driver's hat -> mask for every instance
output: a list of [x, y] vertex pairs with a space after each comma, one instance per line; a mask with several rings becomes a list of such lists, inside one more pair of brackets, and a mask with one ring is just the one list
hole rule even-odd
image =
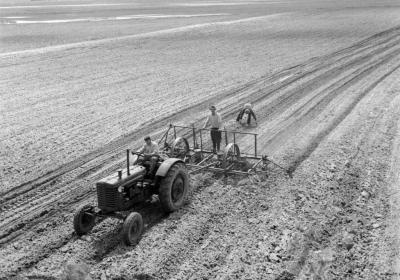
[[151, 137], [149, 136], [145, 136], [144, 140], [146, 141], [147, 140], [151, 140]]

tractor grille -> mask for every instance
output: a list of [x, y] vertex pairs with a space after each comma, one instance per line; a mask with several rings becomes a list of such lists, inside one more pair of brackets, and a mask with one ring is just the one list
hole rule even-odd
[[116, 186], [111, 186], [107, 184], [103, 184], [99, 183], [101, 184], [97, 184], [98, 207], [103, 210], [112, 211], [116, 210], [117, 206], [118, 196], [118, 190]]

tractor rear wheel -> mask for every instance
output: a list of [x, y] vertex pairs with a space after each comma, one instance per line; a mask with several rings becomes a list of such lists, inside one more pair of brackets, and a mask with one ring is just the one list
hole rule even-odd
[[184, 159], [185, 157], [189, 152], [189, 145], [187, 139], [182, 137], [179, 137], [175, 139], [171, 147], [171, 157], [177, 158]]
[[188, 173], [186, 167], [183, 163], [176, 163], [169, 169], [167, 175], [160, 181], [159, 197], [162, 207], [166, 212], [172, 212], [178, 210], [184, 203], [188, 193], [189, 185], [189, 178]]
[[89, 205], [84, 205], [84, 206], [79, 207], [74, 216], [73, 222], [75, 231], [79, 237], [80, 236], [83, 235], [87, 233], [94, 227], [96, 218], [95, 214], [93, 210], [93, 206]]
[[143, 221], [142, 217], [139, 213], [135, 212], [131, 212], [125, 220], [123, 226], [122, 233], [123, 231], [123, 239], [126, 245], [135, 245], [139, 240], [143, 230]]

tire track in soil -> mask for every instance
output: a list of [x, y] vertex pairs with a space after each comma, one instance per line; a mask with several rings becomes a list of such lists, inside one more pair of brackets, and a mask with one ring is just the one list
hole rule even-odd
[[[395, 50], [382, 57], [380, 57], [374, 61], [362, 67], [357, 69], [343, 78], [318, 92], [316, 96], [320, 100], [314, 104], [310, 102], [315, 100], [313, 98], [297, 109], [279, 124], [277, 132], [273, 133], [273, 136], [268, 138], [265, 145], [269, 147], [274, 147], [278, 149], [284, 139], [288, 139], [294, 135], [317, 116], [336, 98], [341, 98], [342, 93], [347, 89], [353, 86], [357, 83], [380, 67], [389, 67], [388, 63], [400, 53], [400, 50]], [[399, 65], [395, 65], [386, 73], [379, 78], [367, 89], [359, 93], [357, 98], [350, 106], [350, 107], [337, 118], [334, 125], [327, 128], [320, 132], [316, 138], [310, 142], [310, 146], [315, 148], [322, 139], [349, 114], [354, 106], [370, 91], [385, 78], [398, 69]], [[305, 154], [300, 156], [294, 160], [295, 164], [291, 163], [291, 167], [294, 171], [298, 165], [302, 162], [301, 158], [305, 159], [308, 157], [303, 157], [307, 152]], [[312, 154], [313, 149], [306, 149]]]
[[[242, 188], [239, 186], [230, 188], [227, 194], [220, 195], [226, 199], [222, 202], [218, 201], [218, 205], [224, 205], [220, 207], [213, 205], [219, 212], [215, 214], [216, 218], [210, 221], [212, 230], [208, 236], [203, 236], [201, 230], [197, 236], [203, 240], [201, 246], [189, 247], [180, 248], [184, 251], [183, 263], [180, 256], [177, 263], [174, 258], [175, 252], [170, 255], [168, 251], [166, 258], [174, 265], [169, 267], [168, 263], [163, 262], [154, 266], [161, 266], [162, 269], [155, 270], [154, 274], [160, 277], [160, 279], [185, 279], [190, 277], [196, 279], [202, 275], [202, 268], [207, 272], [206, 279], [218, 279], [220, 269], [230, 265], [235, 266], [232, 260], [236, 258], [242, 259], [234, 243], [241, 244], [245, 249], [248, 244], [246, 242], [253, 238], [254, 229], [242, 229], [249, 217], [257, 216], [255, 209], [260, 210], [260, 204], [263, 209], [268, 208], [264, 205], [269, 205], [269, 199], [273, 199], [277, 186], [272, 181], [269, 189], [258, 189], [259, 193], [255, 192], [249, 188]], [[238, 202], [244, 198], [248, 199], [255, 195], [257, 196], [256, 201], [247, 201], [242, 204]], [[191, 263], [196, 263], [200, 268], [192, 270]], [[206, 247], [214, 247], [215, 251], [207, 252]], [[237, 239], [225, 238], [230, 235], [239, 238]], [[228, 278], [230, 274], [225, 271], [223, 275]], [[217, 245], [220, 239], [225, 239], [221, 244]], [[210, 232], [210, 227], [207, 223], [206, 228]]]
[[[292, 91], [290, 96], [301, 93], [303, 95], [308, 92], [318, 89], [327, 84], [331, 84], [330, 86], [319, 91], [305, 104], [297, 109], [290, 115], [286, 118], [288, 119], [300, 114], [301, 111], [307, 106], [309, 102], [321, 97], [321, 95], [328, 95], [332, 97], [333, 88], [336, 86], [337, 82], [341, 87], [352, 83], [346, 81], [349, 77], [340, 78], [345, 73], [350, 72], [347, 70], [355, 66], [361, 67], [349, 74], [352, 76], [356, 75], [360, 72], [365, 72], [386, 62], [392, 57], [392, 53], [381, 58], [375, 59], [381, 53], [391, 49], [392, 46], [397, 46], [400, 40], [393, 42], [389, 46], [385, 46], [365, 55], [358, 57], [358, 53], [356, 58], [345, 64], [340, 65], [327, 70], [324, 74], [318, 76], [303, 85], [300, 90]], [[368, 65], [369, 69], [363, 69], [366, 67], [361, 63], [370, 62], [371, 59], [376, 60]], [[365, 75], [358, 74], [357, 79], [360, 79], [370, 73], [366, 73]], [[283, 103], [290, 105], [286, 98]], [[340, 93], [336, 89], [334, 93]], [[276, 114], [276, 110], [272, 112]], [[338, 76], [340, 79], [336, 80]], [[312, 107], [309, 111], [312, 111]]]
[[[358, 103], [370, 92], [381, 82], [398, 69], [400, 68], [400, 64], [392, 69], [384, 75], [377, 80], [359, 95], [359, 97], [352, 102], [346, 109], [344, 113], [343, 113], [335, 119], [333, 123], [324, 130], [319, 133], [306, 149], [306, 152], [305, 152], [294, 160], [289, 166], [289, 170], [293, 172], [297, 169], [297, 167], [311, 155], [319, 145], [339, 124], [347, 117]], [[371, 71], [366, 71], [369, 72]]]
[[[258, 202], [252, 202], [249, 210], [248, 204], [242, 201], [241, 193], [249, 195], [245, 189], [240, 187], [234, 188], [226, 188], [218, 184], [216, 185], [208, 185], [203, 189], [199, 190], [199, 197], [190, 200], [189, 206], [184, 208], [178, 213], [171, 214], [172, 223], [164, 224], [153, 231], [151, 236], [145, 237], [141, 246], [135, 254], [128, 254], [129, 256], [117, 259], [117, 263], [114, 262], [115, 254], [94, 267], [94, 271], [99, 272], [111, 265], [122, 268], [122, 274], [127, 279], [133, 279], [138, 272], [159, 279], [186, 279], [192, 277], [202, 269], [206, 271], [215, 270], [219, 267], [231, 262], [226, 259], [232, 257], [233, 240], [228, 238], [222, 247], [218, 247], [216, 254], [203, 255], [205, 248], [214, 247], [220, 239], [219, 235], [244, 235], [242, 223], [237, 221], [238, 217], [246, 220], [252, 216], [253, 210], [260, 206], [259, 202], [265, 197], [267, 201], [272, 200], [277, 186], [261, 191], [262, 195]], [[136, 263], [132, 271], [128, 272], [125, 266], [129, 263]], [[149, 246], [154, 248], [158, 253], [153, 254], [148, 250]], [[194, 262], [198, 266], [194, 271], [189, 269]], [[216, 279], [211, 275], [206, 279]], [[264, 208], [268, 202], [263, 201]], [[245, 207], [242, 211], [238, 209]]]
[[[65, 166], [66, 167], [62, 166], [57, 170], [50, 171], [44, 175], [36, 179], [27, 182], [13, 188], [0, 194], [4, 196], [0, 202], [13, 198], [8, 195], [16, 190], [26, 186], [27, 185], [33, 185], [33, 189], [41, 184], [45, 183], [78, 167], [89, 161], [97, 158], [101, 152], [105, 150], [109, 150], [108, 146], [99, 150], [86, 155], [66, 164]], [[233, 90], [233, 92], [229, 92], [226, 94], [227, 96], [232, 95], [250, 88], [254, 85], [260, 82], [263, 78], [253, 81], [238, 89]], [[201, 106], [207, 103], [213, 102], [219, 98], [212, 98], [203, 102], [199, 104], [194, 105], [188, 108], [181, 111], [189, 111], [197, 106]], [[138, 130], [131, 133], [127, 136], [122, 138], [128, 137], [136, 133], [140, 134], [144, 134], [142, 130]], [[284, 74], [287, 70], [281, 74], [276, 76], [275, 80], [279, 80]], [[170, 120], [174, 117], [180, 117], [180, 112], [170, 116]], [[117, 144], [117, 147], [110, 152], [113, 152], [120, 148], [121, 144]], [[24, 191], [19, 192], [14, 195], [19, 195], [24, 193]], [[145, 123], [144, 126], [148, 124], [151, 128], [152, 123]], [[285, 83], [283, 87], [287, 86], [291, 83]], [[132, 140], [129, 139], [124, 142], [129, 142]], [[312, 71], [318, 70], [321, 68], [317, 68]], [[305, 76], [302, 75], [298, 78], [302, 78]], [[313, 72], [308, 72], [307, 74], [311, 74]], [[155, 120], [154, 122], [159, 122], [159, 120]], [[112, 142], [110, 146], [114, 146]], [[289, 81], [294, 83], [294, 80]], [[266, 96], [261, 96], [262, 99]], [[259, 101], [257, 98], [255, 101]], [[282, 87], [277, 88], [281, 89]]]
[[[0, 246], [6, 244], [14, 239], [23, 235], [24, 231], [35, 226], [37, 222], [46, 220], [53, 204], [61, 200], [69, 202], [62, 207], [56, 207], [60, 210], [65, 210], [74, 204], [75, 200], [79, 201], [90, 196], [91, 192], [84, 195], [79, 198], [74, 190], [68, 189], [69, 185], [73, 182], [78, 185], [75, 189], [79, 188], [79, 184], [75, 179], [62, 180], [61, 176], [65, 175], [75, 167], [83, 163], [83, 159], [72, 162], [73, 166], [65, 170], [57, 171], [55, 175], [51, 172], [44, 176], [22, 185], [22, 187], [28, 187], [17, 193], [7, 192], [10, 196], [4, 195], [3, 200], [9, 199], [7, 202], [8, 205], [3, 204], [2, 209], [9, 207], [13, 209], [7, 209], [11, 216], [9, 219], [2, 219], [3, 223], [1, 225], [2, 230], [0, 233]], [[259, 79], [234, 90], [231, 94], [246, 90], [254, 84], [259, 83]], [[106, 156], [120, 150], [120, 146], [131, 140], [122, 139], [122, 144], [119, 142], [117, 147], [113, 147], [113, 150], [107, 152]], [[96, 152], [89, 154], [89, 160], [93, 160], [98, 161]], [[21, 194], [29, 194], [29, 192], [36, 192], [34, 196], [21, 197]], [[110, 156], [106, 161], [122, 155], [121, 151], [120, 154]], [[43, 198], [43, 194], [51, 187], [45, 198]], [[32, 200], [38, 204], [36, 207], [33, 207], [33, 202], [27, 202]], [[61, 181], [63, 184], [55, 186], [57, 181]], [[163, 129], [166, 125], [157, 125]], [[67, 195], [58, 194], [64, 191]], [[282, 74], [277, 74], [278, 80]], [[191, 109], [191, 108], [184, 110], [185, 113]], [[20, 213], [14, 216], [14, 212]], [[34, 200], [35, 196], [40, 199]], [[144, 132], [139, 133], [144, 135]], [[46, 201], [43, 203], [39, 202]], [[174, 115], [179, 115], [179, 113]]]
[[[345, 147], [346, 151], [334, 152], [344, 157], [340, 164], [339, 173], [335, 175], [338, 184], [329, 189], [328, 193], [312, 189], [314, 197], [320, 200], [329, 201], [325, 196], [335, 197], [341, 211], [330, 221], [326, 223], [317, 223], [312, 231], [318, 235], [317, 241], [311, 235], [305, 241], [314, 241], [314, 250], [332, 247], [340, 252], [335, 252], [337, 261], [330, 270], [335, 270], [335, 279], [349, 279], [348, 269], [352, 270], [351, 277], [357, 276], [363, 278], [359, 273], [364, 270], [366, 263], [360, 265], [356, 250], [352, 252], [354, 264], [346, 264], [344, 253], [337, 249], [337, 239], [340, 234], [349, 230], [349, 219], [355, 215], [369, 219], [375, 220], [370, 214], [381, 214], [381, 204], [373, 211], [365, 209], [371, 206], [360, 208], [360, 190], [366, 190], [373, 193], [378, 191], [384, 194], [386, 190], [378, 190], [378, 187], [371, 187], [375, 184], [383, 188], [385, 175], [390, 166], [384, 162], [393, 154], [393, 143], [396, 137], [397, 124], [399, 120], [398, 107], [395, 100], [398, 97], [393, 91], [374, 104], [373, 117], [367, 112], [357, 118], [362, 120], [350, 126], [363, 133], [359, 136], [348, 131], [344, 138], [351, 138], [346, 140], [339, 140], [353, 143], [350, 157], [348, 144], [338, 143], [330, 144], [331, 148], [339, 150]], [[296, 263], [292, 268], [297, 277], [306, 267], [307, 262], [311, 257], [311, 247], [302, 256], [303, 260]], [[366, 224], [362, 222], [363, 226], [355, 232], [355, 238], [363, 240], [377, 237], [370, 232], [371, 228], [365, 228]], [[357, 250], [368, 251], [369, 255], [374, 254], [374, 250], [370, 246], [379, 246], [370, 241], [362, 245], [363, 249], [357, 248]], [[302, 205], [296, 205], [296, 211], [302, 211]], [[378, 200], [380, 195], [374, 194], [373, 199]], [[381, 255], [375, 256], [376, 260], [381, 259]], [[372, 279], [379, 279], [375, 276], [368, 275]], [[380, 125], [384, 129], [377, 129]], [[315, 242], [319, 243], [315, 249]], [[377, 146], [385, 148], [376, 149]], [[380, 265], [373, 262], [374, 266]], [[375, 179], [375, 183], [370, 182]]]
[[[116, 140], [116, 143], [112, 143], [107, 147], [86, 155], [63, 166], [58, 170], [52, 171], [34, 180], [25, 183], [3, 193], [2, 200], [3, 204], [2, 208], [6, 208], [4, 201], [6, 201], [8, 205], [14, 205], [13, 210], [19, 208], [20, 205], [25, 205], [25, 209], [29, 209], [30, 216], [34, 215], [39, 216], [39, 212], [32, 211], [32, 203], [26, 203], [27, 200], [32, 200], [32, 196], [28, 196], [16, 204], [14, 199], [21, 200], [21, 195], [35, 192], [37, 197], [42, 198], [42, 193], [48, 190], [48, 188], [55, 184], [55, 180], [61, 180], [60, 176], [67, 175], [67, 173], [72, 172], [86, 164], [90, 163], [90, 161], [96, 161], [102, 160], [106, 162], [121, 156], [124, 153], [114, 154], [120, 151], [122, 146], [126, 146], [128, 142], [132, 142], [142, 136], [133, 137], [137, 134], [142, 135], [147, 134], [153, 129], [161, 129], [165, 128], [166, 124], [175, 118], [181, 118], [182, 114], [193, 114], [192, 110], [200, 105], [193, 105], [193, 106], [171, 116], [162, 123], [156, 122], [153, 124], [149, 124], [149, 128], [145, 128], [132, 132], [126, 137]], [[228, 93], [227, 97], [237, 94], [239, 92], [247, 92], [250, 88], [264, 80], [264, 79], [271, 80], [270, 77], [262, 77]], [[276, 74], [272, 79], [277, 80], [281, 79], [283, 75], [287, 75], [287, 69], [281, 73]], [[1, 228], [6, 228], [11, 224], [18, 224], [17, 229], [20, 225], [13, 220], [6, 224], [0, 224]], [[215, 97], [210, 100], [205, 101], [201, 103], [200, 106], [205, 106], [209, 103], [219, 99], [219, 97]], [[71, 178], [67, 181], [62, 179], [63, 185], [66, 186], [74, 181], [76, 177]], [[52, 188], [47, 196], [50, 197], [54, 196], [57, 188]], [[4, 233], [4, 229], [0, 236], [4, 238], [9, 233]], [[92, 170], [97, 170], [99, 166], [103, 165], [105, 163], [102, 163], [98, 166], [93, 168]], [[99, 158], [102, 156], [106, 156], [106, 158]], [[48, 200], [46, 204], [51, 204]], [[21, 216], [27, 217], [21, 213]]]
[[[86, 251], [84, 259], [90, 263], [99, 263], [111, 253], [118, 254], [123, 254], [131, 251], [136, 246], [119, 246], [122, 242], [121, 232], [122, 222], [115, 226], [110, 230], [98, 229], [104, 220], [97, 224], [90, 235], [96, 235], [95, 240], [87, 243], [78, 245], [74, 244], [61, 244], [57, 242], [60, 246], [47, 246], [54, 250], [52, 255], [63, 255], [66, 251], [69, 254], [75, 255], [82, 251]], [[143, 217], [145, 227], [144, 229], [143, 236], [166, 217], [166, 214], [162, 212], [160, 204], [157, 201], [149, 203], [143, 203], [134, 210], [140, 213]], [[27, 263], [23, 263], [24, 273], [26, 275], [30, 275], [29, 271], [48, 256], [48, 253], [44, 256], [39, 256]], [[201, 191], [201, 187], [191, 188], [190, 196], [196, 195]], [[9, 276], [19, 275], [20, 269], [8, 274]], [[174, 227], [168, 227], [166, 232], [166, 234], [174, 231]], [[70, 239], [73, 243], [78, 240], [76, 236], [71, 233], [74, 237]], [[45, 251], [40, 249], [40, 254], [48, 251], [47, 249]], [[102, 232], [101, 236], [95, 232]], [[69, 248], [63, 248], [64, 245], [69, 246]]]
[[[356, 49], [355, 53], [349, 54], [347, 52], [345, 56], [337, 58], [332, 61], [327, 59], [330, 57], [324, 57], [320, 66], [310, 70], [306, 74], [311, 75], [320, 70], [324, 69], [325, 73], [319, 75], [307, 81], [302, 82], [302, 84], [295, 86], [290, 90], [283, 94], [279, 94], [279, 91], [293, 85], [291, 84], [285, 84], [276, 88], [272, 87], [268, 87], [264, 89], [260, 89], [261, 94], [252, 99], [254, 103], [259, 102], [262, 104], [257, 106], [260, 110], [262, 112], [257, 114], [265, 119], [270, 119], [278, 116], [285, 110], [295, 103], [305, 95], [312, 90], [324, 85], [328, 82], [332, 82], [332, 80], [335, 75], [339, 76], [349, 67], [357, 65], [374, 57], [375, 55], [387, 50], [399, 44], [398, 36], [393, 36], [388, 40], [383, 40], [383, 44], [390, 43], [389, 46], [383, 45], [385, 46], [376, 45], [364, 47], [363, 49], [368, 50], [378, 48], [376, 51], [365, 54]], [[298, 82], [305, 78], [304, 74], [291, 78], [292, 82]], [[267, 95], [272, 96], [277, 93], [278, 98], [269, 102]], [[344, 60], [354, 56], [354, 59], [344, 64], [339, 64]], [[226, 117], [234, 118], [237, 110], [232, 114], [227, 114]], [[280, 124], [275, 127], [280, 130]], [[355, 50], [351, 46], [348, 50]], [[342, 50], [336, 53], [338, 54], [342, 54]], [[397, 39], [393, 42], [391, 42], [392, 39]]]
[[[101, 263], [103, 259], [109, 256], [114, 250], [118, 250], [119, 254], [130, 252], [136, 245], [123, 248], [116, 248], [122, 241], [121, 232], [122, 226], [122, 222], [118, 227], [107, 233], [95, 242], [99, 245], [94, 246], [98, 248], [95, 253], [93, 257], [96, 263]], [[163, 212], [159, 203], [158, 200], [148, 203], [144, 203], [135, 208], [135, 211], [138, 212], [142, 215], [144, 224], [144, 229], [142, 237], [155, 226], [170, 215]], [[186, 207], [190, 202], [192, 197], [199, 194], [202, 190], [200, 186], [194, 187], [192, 186], [189, 194], [189, 198], [185, 205]], [[174, 226], [166, 228], [165, 234], [170, 233], [174, 230]], [[113, 242], [108, 242], [111, 240]]]
[[[44, 183], [48, 182], [49, 180], [53, 180], [53, 179], [58, 177], [59, 176], [58, 174], [54, 176], [49, 178], [50, 179], [45, 180]], [[31, 189], [33, 189], [37, 187], [38, 185], [39, 184], [34, 184]], [[259, 81], [254, 81], [256, 82], [251, 83], [250, 88], [252, 85], [252, 84], [256, 83]], [[61, 171], [61, 175], [65, 174], [62, 172]], [[282, 78], [278, 76], [278, 79]], [[68, 172], [70, 170], [68, 170], [64, 173]], [[4, 197], [7, 199], [7, 196]], [[99, 167], [94, 168], [96, 169]], [[102, 165], [101, 163], [100, 167]]]
[[[54, 255], [63, 255], [67, 252], [74, 255], [79, 254], [79, 251], [86, 251], [85, 255], [88, 262], [101, 262], [104, 257], [117, 249], [120, 251], [127, 252], [132, 250], [132, 246], [126, 246], [122, 247], [118, 246], [122, 243], [121, 231], [123, 222], [119, 222], [117, 225], [105, 231], [101, 224], [105, 223], [106, 219], [100, 219], [92, 231], [91, 236], [97, 232], [103, 233], [92, 241], [82, 245], [76, 245], [76, 242], [80, 240], [73, 232], [69, 214], [62, 217], [62, 221], [51, 221], [47, 220], [47, 224], [51, 224], [62, 223], [62, 233], [58, 235], [58, 238], [54, 238], [50, 232], [47, 237], [51, 237], [49, 242], [45, 236], [41, 238], [46, 241], [46, 245], [40, 247], [29, 255], [18, 260], [18, 266], [13, 270], [8, 271], [4, 274], [7, 279], [10, 277], [21, 276], [20, 273], [27, 273], [42, 261]], [[160, 203], [144, 203], [135, 208], [136, 211], [142, 214], [145, 227], [143, 234], [159, 223], [166, 216], [161, 210]], [[37, 227], [31, 230], [41, 232]], [[67, 248], [72, 246], [73, 249]], [[75, 246], [79, 249], [74, 248]]]
[[[168, 265], [166, 263], [165, 266], [161, 266], [164, 267], [168, 267]], [[168, 272], [168, 273], [172, 273], [173, 272]], [[169, 256], [172, 257], [174, 256]], [[171, 274], [167, 274], [169, 275]], [[175, 262], [174, 263], [175, 265]], [[175, 273], [173, 273], [173, 274], [174, 274]], [[163, 275], [164, 275], [164, 274], [163, 273]]]
[[[144, 123], [143, 127], [119, 138], [112, 142], [110, 144], [95, 151], [78, 158], [54, 170], [48, 172], [42, 176], [12, 188], [4, 192], [0, 193], [2, 197], [0, 201], [2, 203], [6, 202], [16, 197], [31, 191], [37, 191], [37, 188], [42, 186], [49, 182], [54, 180], [63, 175], [76, 170], [86, 164], [88, 164], [92, 161], [97, 161], [102, 156], [109, 156], [105, 159], [112, 159], [116, 156], [115, 153], [120, 152], [121, 148], [126, 146], [133, 142], [137, 141], [142, 138], [142, 135], [148, 134], [154, 130], [161, 130], [165, 128], [167, 123], [168, 124], [175, 119], [184, 117], [185, 115], [192, 114], [191, 110], [201, 106], [204, 107], [209, 103], [219, 99], [221, 97], [214, 97], [205, 101], [204, 101], [199, 104], [195, 104], [188, 108], [186, 108], [166, 118], [153, 120], [153, 121]], [[235, 94], [240, 91], [245, 90], [259, 81], [257, 80], [249, 83], [239, 88], [237, 88], [229, 92], [225, 93], [227, 96]]]
[[[326, 84], [328, 82], [332, 82], [333, 77], [343, 75], [343, 71], [352, 66], [359, 66], [360, 63], [367, 62], [372, 58], [381, 53], [391, 49], [393, 46], [397, 46], [400, 41], [397, 36], [393, 36], [388, 39], [385, 39], [377, 45], [367, 46], [362, 46], [362, 50], [366, 50], [375, 49], [374, 52], [369, 52], [365, 54], [361, 51], [355, 48], [356, 52], [351, 54], [345, 53], [345, 56], [338, 58], [332, 55], [334, 59], [322, 62], [318, 61], [320, 65], [313, 65], [312, 69], [305, 73], [302, 73], [296, 77], [290, 78], [290, 83], [280, 84], [278, 87], [266, 85], [254, 90], [256, 92], [248, 96], [254, 101], [261, 102], [263, 105], [256, 106], [270, 113], [268, 114], [259, 114], [265, 118], [270, 117], [273, 115], [278, 115], [293, 104], [297, 103], [301, 96], [314, 89]], [[319, 71], [320, 70], [325, 70], [325, 72], [295, 87], [283, 95], [279, 94], [277, 99], [272, 102], [268, 103], [265, 102], [269, 96], [282, 90], [303, 79]], [[237, 110], [232, 110], [232, 106], [226, 106], [222, 109], [224, 119], [229, 118], [235, 118], [239, 107], [234, 105]], [[354, 56], [354, 59], [349, 61], [345, 60], [350, 58]], [[344, 51], [340, 51], [334, 54], [342, 54]], [[354, 50], [354, 46], [347, 49], [350, 50]], [[344, 60], [346, 64], [340, 64], [341, 61]], [[302, 66], [311, 66], [306, 64]], [[280, 128], [280, 124], [276, 127]], [[338, 67], [334, 65], [339, 64]]]
[[[66, 164], [55, 170], [49, 172], [38, 178], [34, 179], [10, 189], [4, 192], [0, 193], [3, 196], [0, 202], [3, 202], [13, 197], [9, 195], [19, 189], [31, 185], [31, 189], [34, 188], [68, 172], [98, 157], [104, 150], [108, 151], [110, 147], [115, 146], [113, 142], [109, 145], [98, 150], [83, 156]], [[172, 115], [168, 119], [169, 121], [174, 118], [181, 118], [180, 113], [191, 110], [198, 106], [202, 106], [209, 103], [214, 102], [221, 97], [215, 97], [198, 104], [192, 105], [191, 107], [184, 109], [177, 113]], [[223, 94], [228, 97], [250, 88], [264, 79], [266, 77], [262, 77], [230, 92]], [[300, 66], [307, 66], [307, 62], [305, 64], [293, 67], [280, 73], [271, 79], [267, 77], [266, 83], [267, 82], [275, 83], [273, 82], [280, 79], [290, 72], [295, 72], [294, 70]], [[291, 79], [288, 83], [284, 83], [275, 90], [277, 90], [287, 86], [301, 78], [305, 78], [303, 74], [295, 79]], [[132, 132], [126, 136], [123, 136], [122, 139], [126, 139], [135, 134], [144, 134], [143, 129]], [[340, 51], [323, 58], [325, 59], [343, 53]], [[151, 128], [151, 125], [160, 121], [159, 119], [151, 123], [145, 123], [143, 126], [149, 125]], [[305, 73], [309, 75], [321, 68], [315, 66], [312, 72]], [[386, 43], [390, 40], [398, 36], [393, 36], [388, 39], [383, 40], [383, 43]], [[111, 152], [119, 149], [122, 144], [115, 144], [117, 145]], [[365, 40], [355, 46], [363, 45], [370, 40]], [[15, 196], [25, 193], [26, 189], [15, 194]], [[253, 101], [259, 101], [266, 96], [261, 95], [260, 99], [256, 99]], [[324, 63], [322, 63], [322, 67], [332, 62]], [[363, 48], [372, 48], [376, 46], [368, 46]], [[128, 139], [123, 142], [129, 142], [133, 139]], [[355, 48], [350, 46], [349, 50], [353, 50]], [[381, 32], [385, 34], [392, 31]], [[119, 142], [120, 138], [115, 141]], [[315, 59], [310, 60], [315, 62]], [[151, 129], [146, 130], [151, 132]], [[377, 35], [371, 37], [375, 38]], [[347, 54], [344, 58], [347, 58]]]
[[[168, 279], [168, 277], [178, 272], [175, 268], [187, 260], [199, 246], [205, 246], [211, 232], [212, 225], [223, 221], [225, 217], [225, 211], [222, 207], [213, 207], [207, 204], [207, 200], [213, 200], [213, 191], [209, 191], [212, 186], [209, 186], [207, 197], [202, 201], [199, 199], [189, 202], [190, 209], [197, 209], [195, 210], [189, 210], [190, 213], [184, 210], [171, 214], [173, 220], [180, 220], [183, 215], [197, 215], [197, 210], [203, 214], [197, 220], [193, 220], [181, 227], [179, 223], [170, 225], [162, 224], [163, 229], [156, 233], [160, 241], [167, 239], [172, 236], [180, 236], [171, 240], [179, 240], [178, 244], [172, 245], [169, 241], [165, 242], [161, 242], [156, 246], [159, 253], [155, 255], [151, 254], [142, 258], [138, 259], [136, 265], [142, 268], [145, 274], [158, 279]], [[220, 205], [224, 205], [230, 200], [230, 196], [226, 194], [227, 190], [223, 190], [224, 194], [221, 194], [222, 202]], [[142, 252], [147, 255], [146, 251]], [[146, 272], [148, 269], [151, 273]]]
[[[349, 106], [344, 114], [339, 116], [342, 121], [358, 103], [366, 95], [372, 90], [376, 87], [376, 85], [382, 81], [400, 67], [397, 65], [375, 81], [364, 91], [362, 91], [360, 96]], [[360, 80], [372, 73], [373, 69], [379, 66], [383, 65], [393, 57], [397, 55], [398, 51], [397, 50], [389, 54], [383, 61], [378, 59], [378, 63], [372, 65], [368, 65], [368, 68], [359, 70], [355, 71], [358, 75], [355, 77], [351, 77], [349, 81]], [[340, 90], [344, 90], [347, 85], [347, 81], [346, 83], [341, 83], [339, 87], [333, 91], [336, 93]], [[341, 121], [335, 124], [335, 127], [333, 127], [328, 131], [332, 131]], [[309, 113], [309, 111], [306, 112]]]
[[[356, 58], [344, 64], [335, 65], [324, 73], [319, 75], [286, 93], [281, 100], [272, 101], [265, 104], [262, 102], [258, 107], [262, 109], [261, 117], [269, 122], [275, 118], [278, 119], [282, 116], [281, 121], [276, 123], [262, 134], [264, 140], [259, 141], [260, 146], [268, 147], [272, 151], [277, 150], [282, 146], [282, 142], [285, 142], [305, 125], [325, 109], [333, 99], [340, 97], [340, 93], [371, 73], [376, 67], [383, 66], [391, 61], [389, 60], [399, 54], [399, 49], [391, 50], [398, 45], [398, 40], [391, 42], [389, 46], [385, 46], [365, 55], [360, 55], [356, 54]], [[301, 98], [306, 99], [308, 93], [318, 89], [314, 96], [302, 105], [296, 108]], [[293, 109], [293, 112], [287, 116], [282, 111]], [[355, 68], [352, 73], [347, 73], [351, 67]], [[320, 100], [315, 104], [310, 105], [314, 100]], [[298, 100], [293, 99], [297, 94]], [[327, 88], [320, 88], [329, 84]], [[385, 53], [380, 58], [381, 52]]]
[[[168, 270], [166, 271], [167, 275], [170, 275], [170, 273], [174, 274], [173, 271]], [[161, 267], [165, 267], [168, 268], [169, 266], [167, 263], [163, 266]], [[173, 258], [175, 257], [173, 256], [169, 256]], [[174, 266], [176, 264], [174, 261]]]
[[[114, 153], [122, 147], [135, 140], [141, 138], [140, 136], [135, 137], [136, 133], [142, 135], [147, 133], [154, 129], [161, 129], [167, 123], [175, 119], [179, 119], [186, 115], [191, 115], [197, 106], [204, 107], [197, 110], [199, 112], [205, 108], [209, 102], [217, 101], [220, 97], [219, 96], [208, 100], [177, 113], [170, 116], [167, 120], [150, 122], [148, 128], [142, 128], [129, 134], [99, 150], [77, 159], [61, 167], [60, 170], [51, 171], [43, 176], [14, 188], [4, 193], [2, 203], [9, 200], [11, 204], [13, 199], [23, 194], [30, 194], [29, 192], [35, 191], [39, 195], [51, 187], [51, 183], [56, 184], [55, 180], [68, 173], [74, 172], [85, 164], [98, 161], [100, 157]], [[278, 91], [290, 86], [304, 78], [311, 75], [327, 66], [326, 60], [321, 63], [318, 59], [314, 59], [309, 62], [314, 68], [307, 72], [297, 76], [295, 75], [310, 66], [307, 63], [281, 72], [271, 78], [267, 78], [263, 77], [229, 93], [228, 96], [233, 96], [244, 92], [245, 97], [241, 100], [254, 96], [260, 99], [253, 99], [259, 101]], [[266, 94], [263, 91], [263, 84], [268, 83], [277, 84], [276, 88]], [[231, 106], [229, 111], [224, 111], [224, 116], [233, 115], [236, 111], [234, 106]], [[64, 182], [63, 186], [67, 186], [76, 180], [74, 175], [69, 180]], [[289, 78], [280, 83], [280, 79], [287, 77], [289, 73], [296, 76], [293, 78]], [[8, 226], [17, 221], [14, 220], [2, 227], [2, 229]], [[30, 220], [31, 223], [36, 222], [34, 214]], [[249, 89], [253, 90], [249, 93], [246, 93]], [[29, 200], [33, 197], [29, 197], [25, 200]], [[25, 202], [20, 202], [21, 206]], [[339, 58], [340, 61], [345, 58]], [[72, 194], [71, 199], [75, 196]], [[336, 54], [331, 56], [334, 58]], [[112, 159], [116, 156], [111, 156]]]

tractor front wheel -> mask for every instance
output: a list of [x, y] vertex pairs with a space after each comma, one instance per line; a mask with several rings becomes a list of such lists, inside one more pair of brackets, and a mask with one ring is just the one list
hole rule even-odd
[[123, 230], [123, 238], [126, 245], [136, 245], [139, 240], [143, 230], [143, 221], [142, 217], [139, 213], [135, 212], [131, 212], [125, 220], [124, 222], [122, 232]]
[[75, 214], [73, 222], [75, 231], [79, 237], [80, 236], [83, 235], [87, 233], [94, 227], [96, 218], [95, 214], [91, 205], [85, 205], [78, 208], [78, 209]]
[[169, 169], [167, 175], [160, 181], [159, 197], [162, 207], [166, 212], [172, 212], [178, 210], [184, 203], [188, 193], [189, 185], [189, 178], [188, 173], [186, 167], [183, 163], [176, 163]]

